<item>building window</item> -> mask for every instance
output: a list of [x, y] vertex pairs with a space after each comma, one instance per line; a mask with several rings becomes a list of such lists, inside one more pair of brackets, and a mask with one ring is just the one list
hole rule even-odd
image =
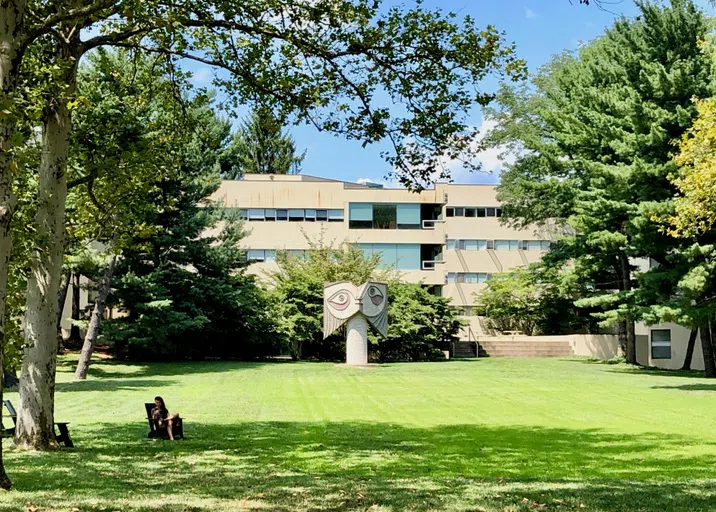
[[328, 221], [329, 216], [328, 214], [328, 210], [316, 210], [316, 221]]
[[265, 221], [275, 221], [276, 219], [276, 210], [274, 209], [265, 209], [264, 211], [264, 215]]
[[373, 229], [395, 229], [397, 226], [397, 206], [393, 204], [373, 204]]
[[447, 283], [455, 283], [457, 274], [453, 272], [449, 272], [448, 274], [447, 272]]
[[482, 217], [483, 219], [486, 215], [486, 208], [482, 207], [483, 208], [477, 208], [477, 217]]
[[496, 208], [496, 216], [498, 217], [502, 217], [502, 208]]
[[289, 221], [292, 222], [299, 222], [304, 220], [305, 212], [305, 210], [301, 209], [289, 209], [288, 212]]
[[652, 359], [671, 359], [671, 329], [651, 329], [651, 353]]
[[488, 207], [487, 209], [486, 207], [486, 216], [489, 217], [496, 217], [496, 208], [492, 207]]
[[455, 240], [449, 239], [448, 239], [446, 243], [446, 248], [447, 250], [451, 250], [455, 249]]
[[494, 250], [495, 248], [495, 241], [493, 240], [487, 240], [486, 246], [487, 250]]
[[332, 209], [328, 210], [328, 220], [331, 222], [343, 222], [344, 220], [344, 210], [342, 209]]
[[376, 254], [380, 256], [379, 266], [382, 268], [388, 268], [392, 267], [398, 270], [421, 270], [421, 257], [419, 244], [385, 244], [379, 243], [369, 244], [362, 243], [357, 246], [363, 250], [364, 256], [369, 257]]
[[286, 209], [277, 209], [276, 212], [276, 220], [279, 221], [288, 221], [288, 210]]
[[510, 240], [509, 243], [509, 250], [511, 251], [515, 251], [519, 250], [519, 246], [520, 244], [518, 240]]
[[248, 210], [246, 209], [239, 209], [239, 215], [240, 219], [244, 220], [248, 220]]
[[356, 229], [370, 229], [373, 225], [373, 206], [369, 203], [350, 203], [349, 208], [349, 228]]
[[306, 209], [305, 212], [305, 220], [308, 222], [315, 222], [317, 219], [317, 213], [315, 209]]
[[541, 241], [541, 250], [544, 251], [549, 251], [550, 249], [551, 242], [549, 241], [543, 241], [545, 240]]
[[264, 219], [264, 209], [248, 209], [248, 219], [251, 221], [263, 221]]
[[454, 217], [454, 208], [450, 207], [446, 208], [446, 217]]
[[263, 250], [249, 249], [247, 252], [247, 258], [249, 262], [261, 262], [265, 261], [265, 251]]
[[495, 240], [494, 242], [494, 246], [495, 250], [510, 250], [510, 241], [508, 240]]
[[476, 217], [476, 208], [465, 208], [465, 217]]
[[416, 203], [414, 204], [406, 203], [408, 204], [397, 204], [397, 225], [398, 229], [421, 229], [421, 205]]

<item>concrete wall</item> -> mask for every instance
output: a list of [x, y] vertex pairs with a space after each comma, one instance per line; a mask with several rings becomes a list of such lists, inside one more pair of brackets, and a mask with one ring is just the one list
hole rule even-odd
[[[637, 324], [638, 341], [637, 359], [640, 364], [667, 369], [680, 369], [683, 364], [688, 344], [688, 340], [690, 335], [690, 329], [674, 323], [665, 323], [656, 325], [649, 326], [642, 324]], [[651, 329], [671, 329], [671, 358], [667, 359], [653, 359], [651, 352]], [[697, 336], [691, 367], [693, 370], [704, 370], [703, 357], [700, 336]]]
[[576, 334], [568, 336], [572, 339], [570, 342], [574, 351], [575, 355], [595, 357], [604, 360], [608, 360], [614, 358], [618, 353], [618, 340], [616, 335], [610, 334]]

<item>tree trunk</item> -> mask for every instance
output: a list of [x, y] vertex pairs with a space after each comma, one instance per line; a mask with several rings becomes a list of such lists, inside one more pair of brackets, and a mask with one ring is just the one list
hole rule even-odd
[[[631, 313], [628, 312], [624, 320], [626, 333], [626, 362], [630, 364], [638, 364], [636, 354], [636, 344], [635, 321]], [[628, 292], [632, 289], [631, 282], [631, 271], [628, 257], [625, 253], [621, 252], [618, 257], [620, 274], [621, 288], [624, 292]]]
[[691, 330], [683, 365], [681, 370], [691, 370], [692, 360], [695, 348], [695, 344], [698, 333], [698, 328], [692, 328]]
[[627, 329], [625, 321], [618, 321], [618, 338], [619, 348], [618, 346], [620, 356], [626, 356], [627, 338]]
[[117, 260], [117, 255], [113, 255], [105, 268], [102, 282], [98, 290], [87, 331], [85, 337], [83, 346], [75, 373], [75, 378], [83, 380], [86, 379], [91, 358], [99, 332], [99, 330], [104, 311], [106, 300], [111, 288], [112, 279]]
[[43, 147], [39, 172], [38, 195], [38, 208], [36, 216], [36, 247], [30, 259], [25, 320], [25, 347], [19, 389], [19, 402], [15, 443], [21, 449], [49, 449], [58, 446], [54, 437], [54, 396], [57, 355], [56, 332], [57, 300], [61, 278], [64, 247], [64, 219], [67, 190], [66, 169], [71, 119], [68, 103], [74, 94], [77, 62], [65, 51], [61, 51], [65, 73], [61, 79], [68, 87], [57, 96], [49, 100], [44, 113], [43, 134]]
[[58, 355], [64, 352], [62, 329], [61, 325], [69, 284], [71, 278], [71, 274], [69, 271], [65, 273], [64, 272], [58, 295], [58, 309], [56, 318], [57, 336], [57, 345]]
[[73, 273], [72, 280], [72, 297], [71, 318], [73, 321], [71, 325], [69, 339], [71, 341], [79, 341], [82, 339], [79, 326], [75, 322], [80, 320], [80, 283], [81, 277], [78, 273]]
[[[4, 360], [5, 346], [4, 327], [8, 270], [12, 245], [10, 235], [10, 225], [17, 201], [12, 188], [13, 183], [12, 160], [10, 152], [12, 139], [15, 132], [16, 121], [12, 115], [0, 115], [0, 375], [4, 374]], [[23, 21], [25, 2], [21, 0], [0, 2], [0, 107], [12, 109], [12, 101], [19, 73], [21, 58], [16, 41], [23, 31]], [[6, 473], [2, 459], [2, 445], [0, 442], [0, 489], [11, 489], [11, 483]], [[3, 397], [3, 379], [0, 379], [0, 404]], [[0, 416], [3, 407], [0, 405]]]
[[704, 364], [704, 375], [708, 378], [716, 378], [716, 363], [714, 360], [714, 355], [712, 341], [712, 334], [709, 322], [705, 322], [700, 328], [701, 341]]

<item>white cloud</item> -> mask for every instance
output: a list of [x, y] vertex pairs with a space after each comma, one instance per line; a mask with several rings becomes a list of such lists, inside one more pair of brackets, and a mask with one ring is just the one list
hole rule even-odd
[[212, 69], [208, 67], [202, 67], [193, 72], [193, 80], [196, 84], [201, 86], [203, 85], [207, 85], [211, 82], [213, 75]]
[[[502, 169], [504, 163], [513, 163], [515, 159], [514, 155], [509, 154], [505, 154], [505, 148], [501, 147], [496, 147], [477, 153], [476, 157], [477, 163], [481, 164], [481, 171], [477, 172], [467, 169], [462, 161], [458, 160], [453, 160], [446, 157], [441, 162], [444, 169], [448, 171], [452, 179], [456, 183], [497, 183], [499, 180], [499, 174]], [[479, 133], [474, 143], [476, 146], [486, 134], [498, 125], [494, 120], [484, 119], [479, 128]]]
[[525, 7], [525, 17], [528, 19], [533, 19], [537, 17], [537, 13], [531, 9], [527, 7]]

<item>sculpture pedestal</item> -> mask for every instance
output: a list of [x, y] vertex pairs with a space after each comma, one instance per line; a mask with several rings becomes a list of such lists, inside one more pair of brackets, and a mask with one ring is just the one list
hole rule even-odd
[[348, 319], [346, 327], [346, 365], [367, 365], [368, 361], [368, 325], [367, 320], [362, 314], [358, 314]]

